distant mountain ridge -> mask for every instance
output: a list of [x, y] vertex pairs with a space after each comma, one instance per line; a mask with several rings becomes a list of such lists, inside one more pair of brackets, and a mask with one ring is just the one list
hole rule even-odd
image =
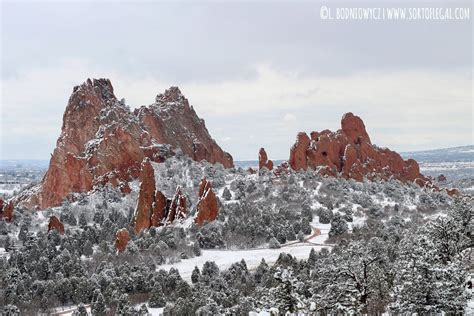
[[474, 162], [474, 145], [466, 145], [468, 146], [463, 146], [447, 148], [430, 150], [419, 151], [405, 152], [401, 152], [402, 157], [414, 159], [419, 162]]
[[[400, 153], [403, 158], [411, 158], [416, 160], [419, 162], [465, 162], [474, 161], [474, 145], [468, 145], [466, 146], [461, 146], [438, 149], [417, 151], [403, 152]], [[20, 165], [24, 167], [48, 168], [49, 160], [45, 159], [2, 159], [0, 162], [0, 169], [10, 169]], [[254, 168], [258, 167], [258, 159], [253, 160], [237, 160], [233, 162], [237, 167], [246, 168], [250, 167]], [[285, 160], [281, 159], [275, 159], [274, 162], [277, 166]]]

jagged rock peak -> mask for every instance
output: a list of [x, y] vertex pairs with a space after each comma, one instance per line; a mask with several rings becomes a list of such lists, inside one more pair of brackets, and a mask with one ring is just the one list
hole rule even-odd
[[[139, 176], [141, 163], [146, 156], [153, 162], [162, 162], [180, 149], [184, 154], [197, 161], [205, 160], [211, 163], [220, 163], [227, 168], [233, 167], [233, 157], [222, 150], [209, 133], [204, 122], [189, 105], [188, 101], [177, 87], [171, 87], [157, 97], [157, 102], [148, 107], [143, 106], [132, 113], [124, 104], [116, 99], [111, 82], [107, 79], [88, 79], [82, 84], [75, 87], [64, 112], [62, 129], [50, 161], [49, 167], [41, 183], [33, 190], [28, 190], [15, 197], [15, 205], [31, 208], [36, 207], [42, 209], [59, 205], [72, 193], [90, 191], [95, 187], [109, 183], [116, 187], [124, 188], [124, 192], [130, 191], [127, 182]], [[147, 209], [145, 219], [149, 220], [149, 209]]]
[[178, 103], [178, 104], [183, 103], [188, 104], [188, 100], [184, 96], [178, 87], [174, 86], [173, 86], [168, 89], [166, 89], [164, 93], [161, 93], [156, 96], [155, 100], [157, 104], [161, 104]]
[[357, 116], [350, 112], [344, 114], [341, 120], [341, 126], [342, 130], [345, 134], [353, 143], [360, 144], [361, 142], [365, 142], [371, 144], [370, 138], [367, 132], [364, 124], [361, 118]]
[[88, 78], [85, 82], [80, 85], [73, 87], [73, 95], [77, 93], [94, 93], [98, 96], [100, 96], [105, 99], [116, 99], [111, 81], [106, 78], [92, 79]]

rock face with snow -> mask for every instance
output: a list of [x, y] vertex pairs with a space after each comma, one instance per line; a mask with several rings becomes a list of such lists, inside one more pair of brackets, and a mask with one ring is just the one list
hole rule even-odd
[[290, 167], [295, 170], [304, 170], [311, 168], [324, 175], [334, 176], [339, 175], [346, 178], [351, 178], [361, 182], [364, 177], [370, 179], [385, 179], [394, 178], [402, 181], [415, 182], [421, 185], [429, 184], [429, 180], [421, 174], [417, 162], [411, 159], [405, 160], [397, 153], [386, 148], [382, 148], [372, 145], [370, 138], [361, 119], [351, 113], [346, 113], [341, 120], [341, 129], [335, 132], [324, 130], [320, 132], [312, 132], [310, 137], [305, 133], [299, 133], [295, 144], [291, 147], [289, 161]]
[[48, 170], [40, 184], [34, 188], [16, 197], [15, 203], [27, 207], [37, 207], [41, 209], [61, 204], [71, 193], [91, 191], [95, 186], [108, 183], [119, 187], [125, 193], [129, 192], [128, 181], [139, 176], [141, 163], [146, 156], [152, 161], [161, 162], [179, 148], [187, 155], [197, 161], [206, 160], [212, 163], [220, 163], [227, 167], [233, 167], [232, 157], [221, 149], [208, 133], [204, 121], [200, 119], [177, 87], [172, 87], [156, 97], [155, 103], [147, 107], [143, 106], [133, 112], [121, 101], [116, 98], [111, 82], [107, 79], [88, 79], [86, 82], [74, 88], [63, 117], [62, 130], [51, 158]]
[[124, 228], [122, 228], [116, 232], [115, 247], [116, 248], [118, 252], [122, 252], [125, 250], [129, 240], [130, 239], [128, 230]]
[[264, 148], [260, 148], [258, 157], [259, 159], [259, 170], [261, 170], [263, 168], [267, 168], [268, 170], [272, 170], [273, 168], [273, 161], [268, 159], [267, 153], [266, 152]]
[[48, 228], [48, 232], [52, 230], [57, 230], [61, 235], [64, 234], [64, 226], [62, 222], [55, 216], [54, 215], [49, 218]]
[[135, 233], [137, 234], [144, 229], [148, 229], [151, 224], [151, 219], [153, 212], [153, 207], [155, 200], [155, 182], [154, 171], [149, 158], [145, 158], [141, 165], [140, 180], [141, 181], [138, 201], [137, 203], [137, 207], [135, 211], [135, 227], [134, 225]]
[[211, 182], [207, 181], [205, 177], [200, 183], [198, 195], [199, 197], [197, 205], [197, 211], [196, 216], [194, 220], [196, 224], [201, 225], [205, 222], [209, 222], [214, 221], [217, 217], [219, 213], [219, 207], [217, 198], [212, 188]]
[[187, 218], [187, 203], [186, 198], [182, 192], [181, 188], [182, 187], [178, 186], [169, 206], [168, 210], [166, 210], [166, 215], [164, 223], [166, 224], [170, 224], [176, 221], [182, 220]]

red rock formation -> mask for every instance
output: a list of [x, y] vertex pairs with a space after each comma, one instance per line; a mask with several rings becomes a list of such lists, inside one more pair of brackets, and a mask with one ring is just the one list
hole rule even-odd
[[249, 174], [256, 174], [256, 172], [253, 168], [249, 167], [247, 170]]
[[234, 166], [232, 157], [221, 149], [211, 137], [206, 129], [204, 121], [200, 119], [188, 101], [175, 86], [156, 97], [156, 102], [148, 107], [144, 106], [132, 112], [120, 101], [115, 97], [112, 85], [108, 79], [88, 79], [84, 84], [74, 87], [63, 117], [62, 130], [51, 158], [49, 168], [43, 179], [42, 183], [32, 190], [24, 192], [15, 198], [15, 203], [25, 207], [37, 207], [41, 209], [61, 204], [70, 193], [89, 191], [98, 185], [111, 184], [123, 188], [122, 192], [129, 192], [126, 183], [132, 178], [139, 177], [141, 161], [146, 157], [155, 162], [161, 162], [173, 153], [174, 149], [180, 148], [185, 154], [198, 161], [205, 159], [212, 163], [222, 163], [226, 168]]
[[411, 159], [405, 160], [397, 153], [386, 148], [382, 149], [371, 144], [370, 138], [361, 119], [351, 113], [346, 113], [341, 120], [341, 130], [334, 132], [327, 130], [320, 132], [311, 132], [311, 139], [304, 133], [299, 133], [296, 142], [291, 148], [289, 162], [292, 169], [297, 170], [305, 170], [309, 167], [314, 169], [321, 174], [333, 176], [341, 175], [343, 177], [362, 181], [364, 177], [371, 179], [379, 178], [384, 179], [394, 178], [403, 181], [415, 182], [423, 187], [430, 181], [421, 174], [417, 162]]
[[272, 170], [273, 168], [273, 161], [268, 159], [267, 153], [266, 152], [264, 148], [260, 148], [259, 153], [259, 170], [260, 170], [265, 167], [266, 168], [269, 170]]
[[3, 219], [3, 209], [4, 203], [3, 199], [0, 198], [0, 220]]
[[142, 107], [135, 110], [135, 114], [144, 125], [146, 129], [155, 140], [159, 143], [171, 144], [175, 148], [181, 148], [185, 154], [197, 161], [206, 160], [212, 163], [220, 162], [227, 168], [233, 167], [233, 159], [229, 154], [223, 151], [211, 137], [205, 125], [204, 120], [199, 119], [193, 108], [177, 87], [172, 87], [161, 94], [157, 95], [155, 104], [149, 107]]
[[48, 232], [52, 230], [57, 230], [61, 235], [64, 234], [64, 226], [62, 222], [55, 216], [54, 215], [50, 217], [48, 225]]
[[199, 190], [198, 194], [199, 198], [197, 205], [197, 212], [194, 220], [196, 224], [201, 225], [205, 222], [209, 222], [213, 221], [217, 218], [219, 211], [219, 207], [217, 199], [214, 192], [213, 192], [211, 183], [204, 178], [200, 183]]
[[163, 220], [165, 219], [168, 211], [169, 211], [168, 207], [169, 205], [168, 200], [165, 196], [161, 191], [156, 191], [155, 196], [152, 213], [151, 220], [151, 226], [157, 227], [158, 226], [162, 225]]
[[129, 233], [127, 229], [126, 228], [122, 228], [116, 232], [115, 248], [116, 248], [118, 252], [122, 252], [125, 250], [129, 240]]
[[186, 198], [183, 194], [180, 186], [178, 186], [170, 204], [169, 210], [168, 210], [165, 222], [167, 224], [173, 223], [175, 220], [179, 220], [184, 219], [187, 217], [187, 207]]
[[293, 170], [299, 170], [301, 169], [306, 170], [307, 168], [307, 161], [306, 157], [307, 157], [306, 151], [310, 143], [310, 140], [307, 134], [303, 132], [299, 132], [297, 136], [297, 140], [295, 144], [291, 147], [290, 151], [289, 164]]
[[148, 229], [151, 224], [151, 219], [153, 211], [153, 204], [155, 200], [155, 183], [154, 170], [152, 166], [149, 158], [145, 158], [141, 165], [140, 182], [141, 180], [139, 195], [137, 205], [135, 212], [135, 222], [134, 229], [136, 234], [138, 234], [144, 229]]
[[358, 117], [349, 112], [344, 115], [341, 121], [341, 126], [342, 130], [347, 137], [352, 143], [359, 144], [363, 142], [371, 144], [370, 137], [366, 131], [365, 126], [362, 120]]
[[11, 200], [4, 206], [3, 211], [3, 219], [7, 222], [11, 222], [13, 218], [13, 214], [14, 206], [12, 201]]

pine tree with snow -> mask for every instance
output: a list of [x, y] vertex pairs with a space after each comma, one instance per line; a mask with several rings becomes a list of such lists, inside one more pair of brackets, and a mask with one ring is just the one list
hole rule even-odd
[[107, 310], [105, 301], [104, 297], [100, 291], [96, 290], [94, 294], [95, 298], [91, 305], [91, 313], [94, 315], [101, 316], [105, 316]]
[[80, 227], [85, 228], [87, 225], [87, 219], [85, 213], [81, 213], [79, 217], [79, 225]]
[[228, 201], [232, 199], [232, 195], [230, 191], [226, 186], [223, 191], [222, 196], [224, 200]]
[[160, 285], [156, 286], [156, 284], [151, 291], [150, 297], [148, 305], [152, 308], [161, 308], [165, 306], [166, 304], [165, 296]]
[[200, 278], [200, 276], [201, 274], [199, 269], [196, 265], [192, 272], [191, 279], [192, 283], [194, 284], [198, 282]]
[[4, 310], [0, 310], [0, 314], [3, 316], [18, 316], [20, 315], [20, 311], [18, 307], [14, 305], [7, 305], [2, 309]]
[[18, 235], [18, 239], [23, 243], [27, 240], [27, 236], [29, 231], [28, 226], [29, 225], [25, 223], [21, 225], [20, 230]]
[[274, 278], [280, 283], [276, 289], [275, 303], [278, 309], [283, 315], [287, 313], [295, 313], [297, 310], [297, 305], [300, 300], [299, 296], [296, 292], [295, 287], [296, 280], [293, 276], [293, 271], [291, 268], [287, 269], [282, 269], [278, 267], [275, 273]]
[[269, 248], [272, 249], [279, 249], [281, 246], [279, 241], [274, 237], [272, 237], [269, 242]]
[[192, 247], [193, 252], [195, 256], [201, 256], [201, 249], [198, 242], [195, 242]]
[[86, 308], [83, 303], [80, 303], [77, 309], [73, 311], [72, 316], [87, 316], [88, 314]]
[[138, 315], [141, 316], [145, 316], [150, 315], [149, 311], [146, 305], [147, 304], [142, 304], [138, 312]]
[[317, 259], [318, 259], [317, 256], [316, 252], [314, 248], [311, 248], [311, 249], [308, 260], [309, 265], [312, 266], [316, 263]]
[[348, 226], [345, 220], [338, 214], [336, 214], [331, 221], [331, 227], [329, 233], [329, 237], [332, 237], [344, 234], [348, 231]]

